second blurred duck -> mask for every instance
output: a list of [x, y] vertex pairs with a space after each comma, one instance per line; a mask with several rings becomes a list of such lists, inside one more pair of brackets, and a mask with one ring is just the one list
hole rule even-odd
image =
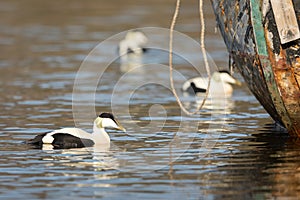
[[148, 39], [144, 33], [140, 31], [134, 30], [127, 32], [127, 33], [124, 39], [119, 43], [119, 47], [118, 52], [119, 50], [119, 55], [121, 56], [132, 53], [136, 54], [140, 54], [144, 52], [145, 50], [145, 46], [147, 43]]
[[[232, 84], [233, 85], [241, 85], [241, 82], [231, 76], [229, 72], [225, 70], [219, 70], [221, 71], [214, 72], [211, 77], [210, 87], [209, 92], [209, 96], [217, 96], [221, 97], [223, 96], [228, 97], [232, 96], [233, 90]], [[183, 91], [188, 93], [190, 94], [194, 94], [198, 95], [205, 94], [206, 91], [208, 86], [208, 81], [209, 81], [208, 77], [198, 77], [187, 80], [183, 85], [182, 88]]]

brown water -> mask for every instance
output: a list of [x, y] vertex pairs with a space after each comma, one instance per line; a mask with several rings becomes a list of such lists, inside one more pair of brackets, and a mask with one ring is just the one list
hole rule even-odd
[[[167, 47], [167, 31], [159, 28], [168, 28], [176, 2], [170, 0], [162, 1], [96, 1], [92, 0], [84, 1], [47, 1], [29, 0], [25, 1], [3, 0], [0, 3], [0, 75], [1, 79], [0, 164], [0, 199], [9, 199], [181, 199], [268, 199], [285, 198], [296, 199], [300, 192], [299, 186], [300, 178], [300, 147], [279, 128], [274, 125], [272, 120], [248, 90], [246, 86], [236, 87], [232, 98], [223, 99], [219, 102], [208, 102], [200, 115], [196, 117], [187, 116], [182, 113], [169, 89], [169, 75], [166, 66], [168, 60]], [[110, 149], [97, 148], [61, 150], [32, 149], [21, 142], [38, 134], [62, 127], [77, 126], [90, 131], [95, 113], [112, 110], [127, 129], [127, 133], [111, 133], [112, 144]], [[165, 47], [161, 49], [151, 48], [143, 58], [147, 66], [125, 73], [117, 56], [117, 44], [127, 30], [142, 27], [161, 27], [143, 29], [154, 46]], [[220, 34], [214, 32], [216, 23], [209, 3], [205, 2], [205, 12], [207, 28], [206, 45], [210, 55], [218, 66], [227, 66], [228, 56]], [[183, 77], [196, 77], [195, 70], [189, 62], [197, 62], [200, 54], [184, 39], [177, 37], [175, 43], [182, 51], [180, 55], [174, 58], [176, 72], [175, 77], [176, 88], [180, 87]], [[182, 6], [176, 30], [198, 40], [200, 29], [196, 2], [184, 1]], [[197, 103], [195, 97], [185, 96], [178, 90], [186, 107], [194, 108]], [[98, 48], [91, 52], [99, 44]]]

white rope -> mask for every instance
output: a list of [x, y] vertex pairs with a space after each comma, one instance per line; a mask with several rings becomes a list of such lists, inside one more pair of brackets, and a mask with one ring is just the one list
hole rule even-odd
[[170, 83], [172, 92], [175, 97], [177, 102], [182, 110], [188, 115], [193, 115], [195, 114], [202, 109], [203, 105], [204, 105], [209, 93], [210, 84], [211, 80], [211, 76], [209, 64], [207, 58], [204, 39], [205, 35], [205, 24], [203, 12], [203, 0], [199, 0], [199, 10], [201, 27], [200, 36], [200, 43], [204, 61], [206, 69], [208, 73], [208, 77], [209, 81], [208, 82], [208, 86], [206, 91], [205, 96], [201, 104], [197, 106], [196, 110], [193, 112], [188, 111], [183, 105], [181, 101], [176, 92], [174, 84], [173, 75], [173, 35], [174, 29], [179, 12], [180, 6], [180, 0], [177, 0], [176, 5], [175, 11], [173, 17], [170, 28], [169, 53], [169, 59], [170, 79]]

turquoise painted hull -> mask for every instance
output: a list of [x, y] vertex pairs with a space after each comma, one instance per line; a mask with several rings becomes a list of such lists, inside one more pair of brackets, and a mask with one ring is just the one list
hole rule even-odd
[[[211, 0], [218, 25], [226, 45], [234, 64], [243, 77], [249, 88], [272, 118], [286, 128], [291, 136], [300, 137], [300, 91], [299, 87], [300, 81], [300, 43], [299, 39], [283, 44], [281, 43], [277, 25], [275, 21], [273, 9], [269, 0]], [[294, 0], [293, 4], [293, 8], [296, 14], [298, 24], [300, 24], [300, 1]]]

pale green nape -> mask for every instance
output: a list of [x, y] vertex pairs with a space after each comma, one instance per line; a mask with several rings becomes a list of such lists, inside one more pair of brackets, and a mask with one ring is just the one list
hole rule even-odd
[[220, 82], [221, 80], [221, 78], [220, 73], [213, 73], [212, 78], [213, 79], [217, 82]]
[[98, 128], [103, 128], [103, 127], [102, 123], [103, 119], [99, 117], [97, 117], [94, 122]]

